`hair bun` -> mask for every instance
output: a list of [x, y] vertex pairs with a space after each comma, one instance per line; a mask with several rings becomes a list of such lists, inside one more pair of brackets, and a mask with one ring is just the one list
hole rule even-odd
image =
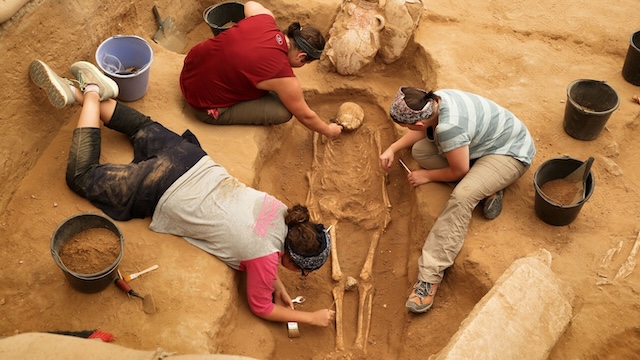
[[309, 212], [307, 208], [301, 205], [297, 204], [292, 207], [293, 208], [288, 209], [287, 214], [285, 217], [285, 223], [289, 226], [293, 226], [297, 224], [305, 223], [305, 222], [309, 221], [310, 217], [309, 216]]

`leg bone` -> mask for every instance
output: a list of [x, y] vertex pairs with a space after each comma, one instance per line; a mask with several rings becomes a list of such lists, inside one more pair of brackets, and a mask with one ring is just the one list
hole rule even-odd
[[339, 262], [337, 250], [337, 244], [336, 231], [337, 223], [333, 223], [333, 225], [329, 231], [331, 239], [331, 247], [332, 273], [332, 277], [334, 281], [340, 281], [342, 278], [342, 274]]
[[373, 289], [369, 294], [366, 302], [367, 304], [366, 313], [364, 317], [366, 321], [366, 328], [363, 341], [362, 342], [362, 348], [364, 353], [366, 354], [366, 347], [371, 326], [372, 308], [372, 302], [374, 293]]
[[341, 352], [344, 348], [344, 336], [342, 324], [342, 319], [344, 291], [344, 287], [339, 284], [332, 291], [336, 307], [335, 321], [336, 327], [336, 350]]
[[371, 276], [373, 261], [377, 248], [382, 232], [382, 230], [378, 230], [380, 231], [375, 232], [371, 242], [369, 250], [364, 264], [360, 274], [360, 278], [364, 280], [368, 280]]
[[371, 317], [371, 304], [373, 292], [372, 291], [373, 285], [370, 283], [364, 283], [359, 289], [359, 299], [357, 327], [355, 346], [364, 350], [368, 335], [368, 330]]

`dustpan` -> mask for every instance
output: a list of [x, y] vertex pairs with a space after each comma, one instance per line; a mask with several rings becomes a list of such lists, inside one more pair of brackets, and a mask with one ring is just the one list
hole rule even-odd
[[158, 29], [153, 37], [154, 42], [173, 52], [182, 53], [186, 45], [186, 38], [177, 28], [173, 19], [169, 16], [163, 21], [158, 11], [157, 6], [154, 5], [152, 9], [158, 25]]
[[576, 187], [577, 192], [571, 204], [579, 203], [578, 202], [585, 198], [585, 186], [586, 180], [590, 172], [591, 167], [595, 158], [589, 157], [586, 161], [575, 170], [564, 178], [564, 180], [574, 183]]

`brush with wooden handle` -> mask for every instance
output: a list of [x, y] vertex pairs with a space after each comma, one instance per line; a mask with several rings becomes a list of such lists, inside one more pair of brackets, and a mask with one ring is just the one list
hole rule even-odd
[[160, 266], [158, 265], [154, 265], [137, 273], [133, 273], [124, 277], [125, 282], [129, 282], [138, 277], [146, 273], [154, 270], [158, 268]]

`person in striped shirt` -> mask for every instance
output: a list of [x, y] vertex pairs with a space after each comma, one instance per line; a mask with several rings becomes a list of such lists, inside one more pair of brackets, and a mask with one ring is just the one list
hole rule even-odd
[[411, 147], [412, 156], [422, 168], [408, 173], [408, 180], [415, 187], [431, 182], [456, 183], [451, 195], [428, 235], [418, 262], [419, 269], [418, 278], [406, 303], [408, 310], [415, 313], [424, 313], [432, 307], [435, 295], [446, 269], [452, 265], [463, 244], [474, 208], [482, 202], [484, 216], [489, 219], [495, 219], [501, 212], [504, 189], [519, 179], [528, 169], [536, 152], [533, 140], [527, 128], [514, 114], [492, 101], [479, 95], [452, 89], [429, 91], [413, 87], [400, 87], [390, 107], [390, 115], [393, 121], [409, 130], [387, 148], [379, 157], [381, 167], [386, 172], [390, 169], [397, 151]]

